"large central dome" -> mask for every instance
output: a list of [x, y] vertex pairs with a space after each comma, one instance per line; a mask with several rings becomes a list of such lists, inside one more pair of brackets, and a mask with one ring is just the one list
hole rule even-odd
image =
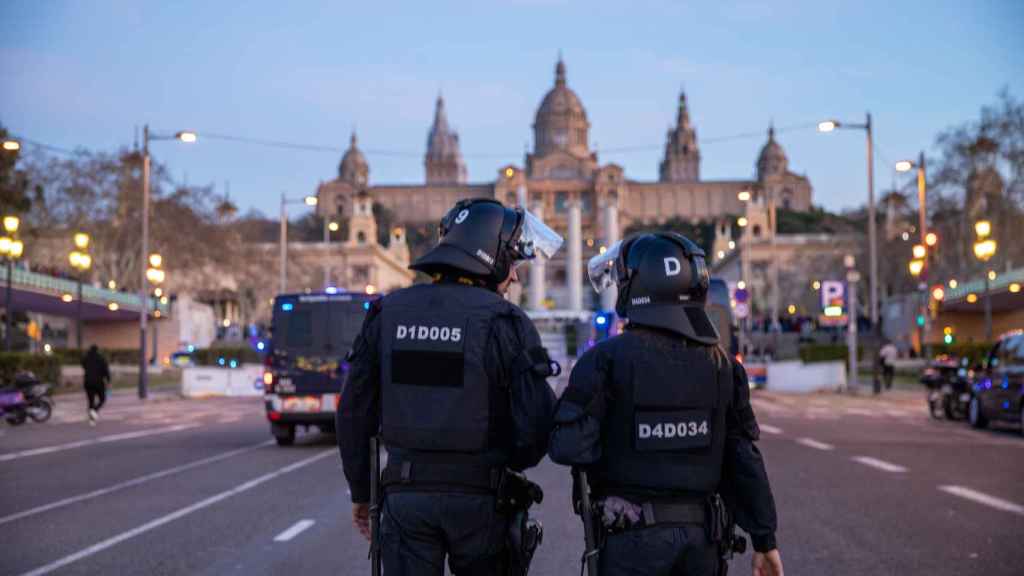
[[555, 72], [555, 85], [545, 96], [537, 111], [533, 128], [535, 133], [534, 154], [538, 156], [544, 156], [554, 151], [561, 150], [566, 151], [576, 156], [584, 156], [589, 154], [588, 143], [589, 122], [587, 121], [586, 112], [578, 96], [567, 86], [565, 65], [559, 57]]

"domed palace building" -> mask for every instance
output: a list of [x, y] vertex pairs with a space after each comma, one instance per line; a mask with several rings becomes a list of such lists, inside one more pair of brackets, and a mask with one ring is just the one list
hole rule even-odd
[[[759, 205], [769, 194], [780, 208], [803, 211], [811, 208], [812, 188], [807, 178], [789, 171], [787, 156], [771, 131], [756, 163], [756, 179], [703, 181], [700, 177], [700, 148], [685, 94], [680, 94], [674, 125], [668, 131], [658, 181], [644, 182], [629, 179], [620, 165], [601, 162], [589, 143], [590, 120], [581, 99], [568, 85], [566, 65], [560, 60], [556, 63], [554, 85], [543, 98], [535, 114], [533, 151], [526, 154], [524, 166], [509, 164], [500, 168], [493, 182], [468, 183], [458, 136], [449, 126], [444, 99], [438, 96], [424, 160], [425, 183], [393, 185], [371, 183], [370, 168], [354, 137], [340, 164], [337, 179], [319, 184], [317, 210], [329, 219], [349, 218], [357, 201], [369, 195], [373, 202], [389, 209], [401, 226], [423, 228], [435, 225], [458, 199], [479, 197], [495, 198], [508, 205], [525, 205], [565, 237], [567, 243], [552, 262], [532, 264], [524, 281], [527, 295], [525, 305], [534, 311], [546, 308], [575, 311], [597, 307], [592, 290], [585, 290], [585, 261], [620, 238], [631, 225], [662, 223], [668, 220], [722, 221], [719, 231], [726, 234], [725, 220], [750, 212], [750, 205]], [[750, 190], [753, 196], [749, 206], [737, 199], [739, 191]]]

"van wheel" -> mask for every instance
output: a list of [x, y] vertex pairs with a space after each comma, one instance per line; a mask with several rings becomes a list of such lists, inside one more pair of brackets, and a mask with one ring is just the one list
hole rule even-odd
[[279, 446], [290, 446], [294, 444], [295, 438], [295, 425], [271, 424], [271, 432]]
[[982, 412], [981, 403], [977, 396], [973, 396], [971, 399], [968, 410], [968, 418], [970, 425], [974, 428], [985, 428], [989, 423]]

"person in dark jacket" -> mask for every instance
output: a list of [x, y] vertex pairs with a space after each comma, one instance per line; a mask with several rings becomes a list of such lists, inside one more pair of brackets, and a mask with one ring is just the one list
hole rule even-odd
[[387, 448], [387, 464], [382, 474], [383, 496], [381, 537], [384, 574], [391, 576], [442, 575], [446, 556], [453, 575], [505, 575], [510, 514], [497, 506], [496, 492], [508, 470], [519, 472], [537, 465], [546, 453], [556, 396], [545, 379], [556, 372], [535, 328], [520, 308], [501, 297], [517, 278], [517, 263], [538, 256], [551, 257], [562, 240], [528, 211], [506, 208], [493, 199], [462, 200], [441, 220], [441, 242], [409, 267], [432, 276], [433, 282], [396, 291], [373, 303], [349, 356], [350, 367], [337, 412], [337, 437], [345, 474], [350, 487], [354, 526], [370, 539], [370, 438], [379, 434]]
[[106, 400], [106, 388], [110, 380], [109, 364], [99, 351], [97, 345], [92, 345], [80, 362], [84, 370], [84, 385], [87, 396], [89, 420], [90, 425], [95, 425], [99, 412]]
[[762, 458], [754, 443], [760, 434], [750, 402], [748, 379], [741, 364], [733, 362], [718, 344], [718, 333], [704, 309], [709, 282], [703, 251], [685, 237], [672, 233], [651, 233], [631, 237], [592, 259], [587, 268], [597, 291], [618, 286], [616, 313], [629, 320], [624, 333], [599, 343], [579, 358], [557, 407], [549, 454], [553, 461], [588, 472], [592, 502], [596, 502], [597, 532], [605, 537], [596, 560], [601, 575], [694, 576], [720, 574], [732, 543], [727, 511], [731, 509], [737, 523], [751, 535], [754, 549], [753, 572], [754, 576], [782, 576], [783, 570], [775, 539], [777, 522], [774, 501]]

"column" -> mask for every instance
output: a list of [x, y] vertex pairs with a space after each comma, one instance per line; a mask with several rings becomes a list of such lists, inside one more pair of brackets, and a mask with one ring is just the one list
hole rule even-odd
[[573, 312], [582, 310], [582, 238], [581, 207], [579, 198], [574, 197], [569, 201], [568, 210], [568, 240], [566, 264], [569, 301], [568, 308]]
[[[618, 211], [618, 199], [616, 193], [610, 193], [607, 198], [603, 206], [603, 219], [605, 246], [609, 248], [619, 240]], [[601, 294], [601, 308], [604, 310], [614, 310], [617, 297], [617, 287], [613, 286]]]
[[[545, 282], [545, 262], [543, 258], [538, 257], [529, 262], [529, 281], [528, 308], [533, 311], [539, 311], [544, 309], [543, 302], [545, 298], [546, 287]], [[530, 210], [538, 219], [543, 219], [544, 208], [543, 199], [531, 204]]]

